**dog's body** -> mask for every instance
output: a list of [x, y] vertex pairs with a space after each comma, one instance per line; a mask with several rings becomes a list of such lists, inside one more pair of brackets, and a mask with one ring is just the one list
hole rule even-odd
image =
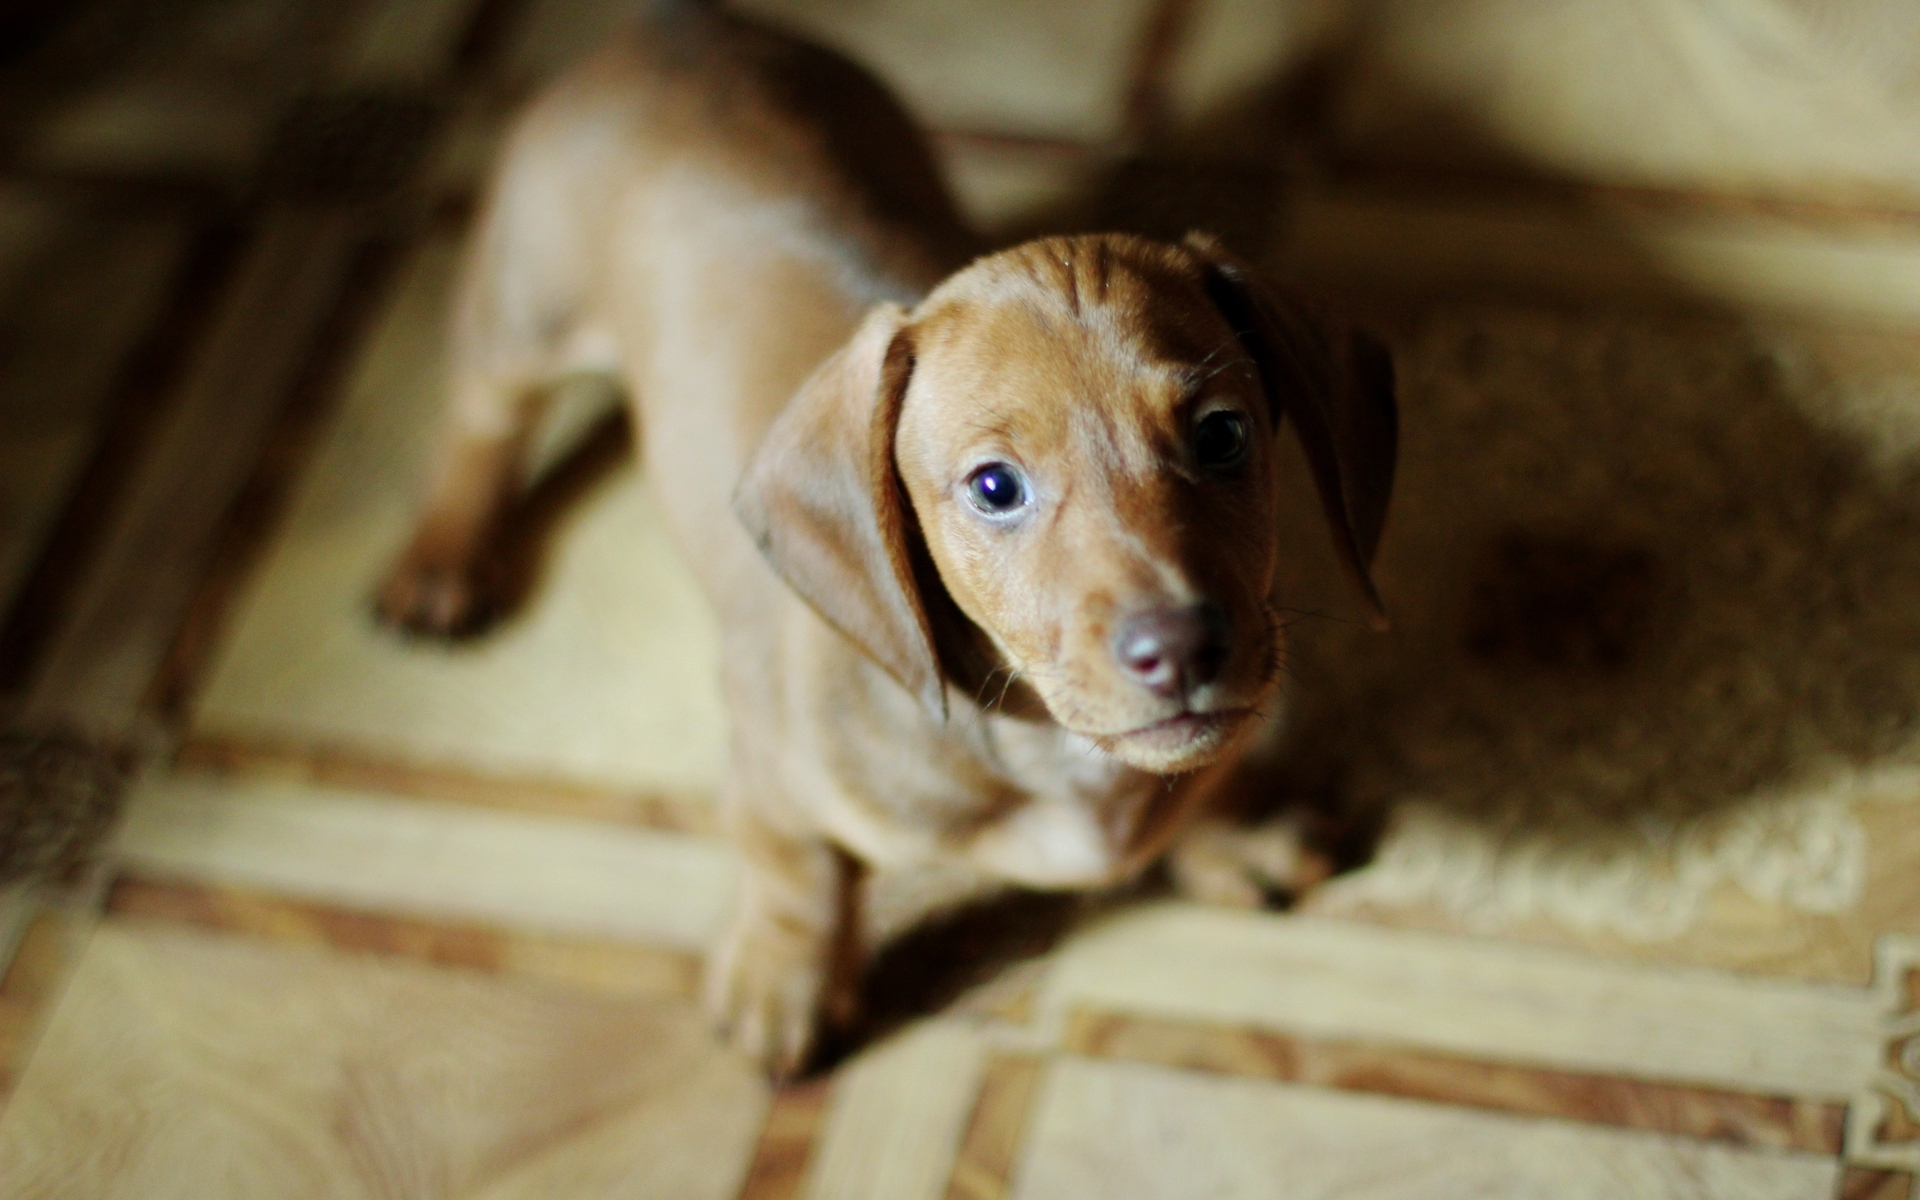
[[424, 521], [380, 597], [388, 619], [447, 634], [486, 617], [486, 540], [519, 486], [519, 460], [545, 384], [582, 367], [614, 373], [627, 387], [642, 433], [648, 476], [724, 627], [724, 685], [733, 728], [723, 809], [747, 861], [739, 914], [710, 969], [710, 1003], [743, 1046], [783, 1072], [796, 1066], [854, 959], [853, 884], [863, 866], [906, 869], [945, 858], [1017, 884], [1099, 886], [1150, 862], [1274, 709], [1281, 648], [1270, 606], [1277, 480], [1269, 445], [1284, 391], [1319, 391], [1301, 430], [1362, 581], [1391, 475], [1391, 392], [1356, 407], [1340, 398], [1386, 388], [1362, 343], [1328, 342], [1273, 304], [1209, 243], [1176, 248], [1124, 237], [1049, 240], [979, 260], [918, 133], [878, 84], [833, 55], [727, 15], [671, 6], [536, 102], [517, 127], [486, 207], [457, 302], [447, 429]]

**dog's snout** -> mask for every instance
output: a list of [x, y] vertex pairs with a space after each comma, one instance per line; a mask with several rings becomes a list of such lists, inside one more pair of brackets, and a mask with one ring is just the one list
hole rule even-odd
[[1229, 655], [1232, 630], [1226, 614], [1215, 604], [1205, 603], [1185, 607], [1160, 609], [1137, 614], [1124, 621], [1114, 642], [1114, 654], [1125, 671], [1140, 685], [1163, 697], [1176, 698], [1217, 678]]

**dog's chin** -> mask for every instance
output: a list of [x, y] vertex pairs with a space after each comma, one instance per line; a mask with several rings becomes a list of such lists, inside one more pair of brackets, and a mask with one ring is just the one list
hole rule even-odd
[[1210, 765], [1228, 751], [1253, 720], [1255, 710], [1244, 708], [1218, 712], [1184, 714], [1121, 734], [1100, 738], [1099, 743], [1111, 754], [1135, 769], [1165, 775], [1187, 773]]

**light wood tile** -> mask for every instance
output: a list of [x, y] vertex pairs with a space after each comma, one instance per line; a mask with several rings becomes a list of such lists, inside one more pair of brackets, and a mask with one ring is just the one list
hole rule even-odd
[[909, 1029], [880, 1045], [868, 1049], [839, 1073], [805, 1192], [811, 1200], [939, 1200], [945, 1193], [981, 1076], [983, 1053], [978, 1033], [960, 1022], [934, 1020]]
[[119, 860], [150, 878], [242, 886], [350, 908], [482, 922], [520, 930], [613, 938], [703, 950], [731, 906], [734, 868], [729, 850], [714, 840], [549, 817], [537, 818], [465, 807], [268, 782], [171, 775], [137, 789], [115, 846]]
[[1059, 952], [1043, 992], [1040, 1010], [1057, 1021], [1079, 1006], [1183, 1020], [1239, 1024], [1318, 1037], [1384, 1041], [1469, 1057], [1825, 1101], [1847, 1101], [1876, 1072], [1880, 1000], [1868, 990], [1747, 978], [1701, 970], [1660, 970], [1496, 941], [1380, 929], [1344, 921], [1273, 917], [1161, 904], [1135, 911], [1088, 932]]
[[1252, 1030], [1082, 1012], [1072, 1015], [1063, 1047], [1077, 1054], [1421, 1100], [1533, 1116], [1560, 1118], [1759, 1148], [1837, 1154], [1841, 1148], [1845, 1105], [1663, 1084], [1625, 1077], [1575, 1073], [1471, 1060], [1390, 1046], [1301, 1038]]
[[952, 0], [883, 0], [879, 3], [844, 0], [750, 0], [747, 9], [782, 19], [847, 51], [894, 87], [923, 122], [942, 129], [990, 129], [1100, 141], [1121, 135], [1130, 73], [1152, 9], [1149, 0], [1109, 0], [1069, 5], [1034, 5], [1005, 0], [965, 3]]
[[731, 1197], [744, 1175], [765, 1102], [765, 1086], [745, 1063], [719, 1048], [689, 1005], [610, 1000], [426, 968], [151, 928], [105, 928], [96, 934], [0, 1126], [0, 1171], [14, 1197], [285, 1197], [622, 1196]]
[[1920, 94], [1910, 85], [1920, 53], [1920, 15], [1899, 0], [1680, 4], [1665, 0], [1639, 0], [1602, 9], [1529, 4], [1521, 0], [1418, 0], [1377, 6], [1338, 117], [1342, 153], [1724, 192], [1779, 194], [1848, 200], [1920, 202]]
[[121, 876], [113, 884], [105, 901], [106, 915], [122, 918], [162, 920], [293, 944], [320, 946], [345, 952], [405, 958], [435, 964], [540, 980], [588, 991], [624, 996], [693, 998], [697, 991], [702, 957], [693, 951], [607, 940], [535, 934], [494, 925], [437, 920], [299, 901], [257, 890]]
[[602, 788], [682, 795], [711, 794], [717, 781], [724, 733], [717, 684], [717, 631], [700, 593], [673, 546], [657, 508], [630, 468], [581, 500], [553, 547], [543, 582], [522, 614], [473, 644], [450, 648], [407, 640], [374, 627], [368, 601], [384, 567], [404, 540], [441, 394], [441, 327], [458, 241], [447, 237], [422, 250], [373, 340], [292, 504], [283, 532], [236, 609], [229, 639], [215, 660], [194, 719], [198, 733], [250, 741], [320, 743], [360, 748], [372, 757], [466, 771], [577, 782]]
[[1179, 1198], [1402, 1197], [1430, 1200], [1486, 1195], [1774, 1200], [1824, 1200], [1832, 1195], [1839, 1169], [1832, 1156], [1750, 1151], [1640, 1133], [1475, 1112], [1405, 1101], [1198, 1076], [1147, 1065], [1064, 1059], [1050, 1069], [1013, 1194], [1026, 1200], [1071, 1196], [1175, 1200]]

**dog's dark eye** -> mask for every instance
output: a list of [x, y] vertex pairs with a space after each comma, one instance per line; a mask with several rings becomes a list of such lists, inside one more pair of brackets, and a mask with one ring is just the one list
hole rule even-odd
[[1022, 478], [1015, 469], [1005, 463], [992, 463], [981, 467], [968, 478], [968, 490], [971, 502], [983, 512], [996, 515], [1009, 513], [1025, 502], [1026, 490]]
[[1195, 428], [1193, 443], [1195, 456], [1200, 466], [1212, 469], [1228, 468], [1237, 465], [1245, 455], [1249, 442], [1246, 420], [1240, 413], [1229, 410], [1217, 410], [1204, 417]]

